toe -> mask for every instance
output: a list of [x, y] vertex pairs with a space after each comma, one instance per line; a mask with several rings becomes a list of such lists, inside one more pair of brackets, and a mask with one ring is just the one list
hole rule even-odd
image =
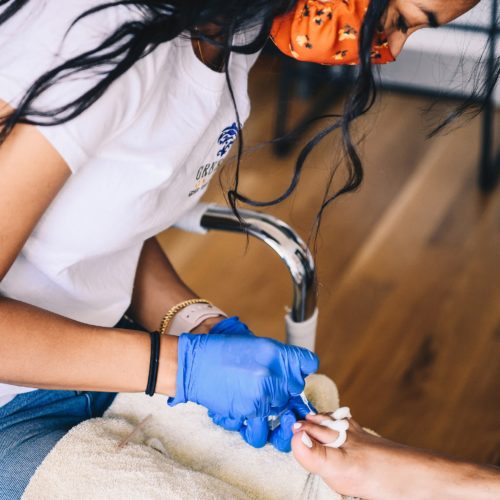
[[295, 457], [300, 464], [307, 470], [315, 474], [321, 474], [325, 469], [327, 465], [327, 449], [313, 438], [312, 438], [305, 432], [297, 432], [292, 439], [292, 450]]
[[316, 441], [323, 445], [334, 442], [339, 436], [339, 432], [336, 430], [321, 424], [323, 422], [334, 423], [333, 420], [324, 418], [319, 419], [317, 424], [309, 420], [297, 423], [301, 425], [299, 427], [295, 426], [294, 431], [296, 433], [300, 433], [304, 431], [311, 437]]

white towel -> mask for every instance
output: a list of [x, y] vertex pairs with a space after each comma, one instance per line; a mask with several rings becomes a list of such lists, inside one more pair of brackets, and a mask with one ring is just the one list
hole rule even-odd
[[[342, 498], [327, 487], [320, 478], [309, 474], [295, 461], [292, 455], [278, 452], [269, 445], [257, 451], [244, 443], [238, 433], [228, 432], [213, 424], [202, 407], [192, 404], [179, 405], [173, 408], [166, 406], [166, 397], [156, 396], [152, 398], [138, 394], [120, 394], [103, 418], [87, 421], [73, 428], [55, 447], [37, 470], [23, 496], [23, 500], [84, 500], [215, 499], [331, 500]], [[307, 380], [306, 395], [320, 411], [332, 411], [339, 407], [338, 393], [335, 384], [326, 376], [314, 375]], [[135, 430], [135, 433], [124, 447], [118, 445]], [[142, 427], [137, 430], [137, 425], [142, 422]]]

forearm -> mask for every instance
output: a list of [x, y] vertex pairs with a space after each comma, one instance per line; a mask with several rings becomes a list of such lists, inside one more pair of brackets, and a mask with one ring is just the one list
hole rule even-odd
[[[163, 317], [170, 308], [181, 302], [198, 297], [181, 279], [176, 272], [155, 238], [145, 241], [136, 275], [132, 300], [128, 313], [135, 321], [151, 331], [157, 330]], [[219, 317], [207, 320], [193, 333], [206, 333], [208, 329], [223, 318]]]
[[157, 330], [163, 317], [171, 307], [185, 300], [196, 298], [196, 294], [185, 285], [177, 274], [155, 238], [145, 241], [140, 258], [135, 280], [132, 301], [128, 313], [135, 321], [151, 331]]
[[[126, 330], [96, 327], [76, 322], [23, 303], [1, 298], [0, 303], [0, 382], [38, 388], [69, 390], [90, 390], [116, 392], [142, 392], [146, 388], [150, 359], [150, 339], [147, 333]], [[157, 392], [174, 396], [177, 368], [177, 338], [164, 336], [162, 340]]]

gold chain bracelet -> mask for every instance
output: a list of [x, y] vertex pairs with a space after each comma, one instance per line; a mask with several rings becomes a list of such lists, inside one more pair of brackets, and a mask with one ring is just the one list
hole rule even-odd
[[204, 303], [205, 304], [211, 304], [211, 302], [205, 299], [191, 299], [182, 302], [171, 308], [163, 318], [160, 324], [159, 333], [164, 336], [166, 332], [170, 323], [176, 314], [184, 308], [194, 304]]

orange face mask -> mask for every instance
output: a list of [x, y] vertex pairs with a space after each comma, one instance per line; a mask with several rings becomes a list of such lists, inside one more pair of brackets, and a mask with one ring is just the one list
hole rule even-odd
[[[353, 65], [359, 63], [359, 34], [370, 0], [298, 0], [295, 10], [275, 19], [271, 32], [271, 38], [278, 48], [287, 55], [301, 61], [313, 62], [328, 65], [348, 64]], [[372, 62], [379, 64], [391, 62], [395, 60], [390, 50], [385, 33], [378, 33], [373, 45], [372, 54]]]

